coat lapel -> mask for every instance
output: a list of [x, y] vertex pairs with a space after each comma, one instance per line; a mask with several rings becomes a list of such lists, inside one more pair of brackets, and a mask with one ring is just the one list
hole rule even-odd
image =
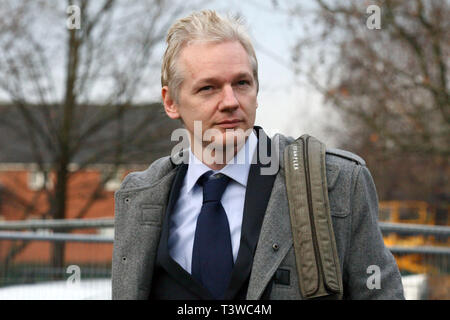
[[267, 206], [256, 249], [254, 256], [250, 279], [247, 294], [247, 299], [251, 300], [260, 298], [280, 264], [285, 257], [292, 245], [292, 240], [289, 211], [284, 177], [283, 160], [284, 140], [280, 140], [277, 134], [272, 140], [274, 153], [272, 153], [271, 161], [277, 163], [280, 169], [277, 173]]
[[[187, 153], [182, 151], [173, 155], [168, 159], [164, 159], [156, 171], [151, 167], [142, 173], [144, 179], [142, 184], [136, 185], [132, 182], [128, 183], [126, 188], [115, 192], [115, 236], [113, 256], [113, 295], [120, 294], [121, 290], [127, 294], [121, 294], [121, 299], [147, 299], [149, 295], [163, 221], [173, 180], [177, 172], [175, 165], [187, 162]], [[119, 235], [125, 235], [118, 239]]]
[[133, 188], [118, 191], [115, 196], [116, 213], [115, 218], [115, 236], [113, 257], [114, 261], [113, 268], [113, 286], [117, 291], [122, 290], [128, 293], [120, 298], [125, 299], [147, 299], [151, 282], [150, 276], [153, 272], [155, 258], [160, 235], [163, 217], [171, 184], [176, 171], [168, 171], [163, 177], [137, 190]]
[[260, 235], [253, 262], [253, 265], [247, 295], [247, 299], [251, 300], [260, 298], [264, 290], [292, 245], [292, 239], [289, 212], [285, 185], [284, 184], [284, 177], [278, 175], [275, 181], [262, 226]]
[[[240, 245], [238, 254], [228, 289], [225, 295], [225, 299], [232, 299], [238, 296], [239, 292], [248, 279], [250, 274], [254, 255], [266, 209], [272, 189], [276, 174], [266, 175], [261, 175], [261, 169], [265, 167], [261, 162], [259, 156], [259, 143], [255, 153], [249, 173], [246, 190]], [[267, 150], [270, 150], [271, 143], [262, 130], [255, 130], [259, 140], [267, 143]]]

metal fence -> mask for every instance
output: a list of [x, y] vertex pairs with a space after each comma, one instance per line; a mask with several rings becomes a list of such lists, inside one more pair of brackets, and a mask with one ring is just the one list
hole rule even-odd
[[402, 278], [405, 291], [405, 295], [407, 299], [427, 300], [450, 300], [450, 227], [444, 226], [437, 226], [410, 224], [401, 224], [380, 222], [380, 228], [386, 243], [395, 257], [400, 270], [402, 274]]
[[[0, 299], [111, 299], [111, 266], [114, 219], [84, 219], [82, 220], [33, 220], [0, 222]], [[59, 251], [59, 259], [54, 253]]]
[[[82, 220], [36, 220], [0, 222], [0, 300], [5, 299], [111, 299], [111, 267], [114, 219], [84, 219]], [[394, 237], [397, 243], [406, 242], [410, 245], [388, 245], [399, 265], [407, 299], [450, 299], [450, 266], [449, 262], [450, 252], [450, 227], [398, 224], [380, 222], [380, 228], [387, 243]], [[64, 254], [62, 259], [55, 259], [54, 252], [59, 248]]]

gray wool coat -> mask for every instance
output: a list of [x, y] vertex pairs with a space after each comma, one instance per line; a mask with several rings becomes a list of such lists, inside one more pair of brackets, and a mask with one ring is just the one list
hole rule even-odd
[[[343, 299], [404, 299], [401, 278], [397, 265], [390, 251], [385, 247], [378, 223], [378, 202], [376, 190], [370, 173], [363, 160], [354, 154], [341, 150], [329, 149], [326, 156], [327, 181], [332, 220], [337, 247], [344, 288]], [[149, 168], [141, 172], [134, 172], [128, 175], [115, 195], [115, 230], [112, 269], [112, 299], [147, 299], [150, 291], [157, 250], [161, 232], [163, 219], [171, 187], [177, 168], [174, 164], [180, 161], [177, 155], [172, 157], [164, 157], [151, 164]], [[271, 139], [279, 141], [279, 167], [264, 217], [254, 258], [246, 298], [250, 300], [260, 299], [264, 291], [278, 268], [290, 270], [291, 280], [289, 285], [273, 283], [269, 299], [283, 300], [288, 299], [302, 299], [298, 283], [285, 179], [283, 149], [294, 140], [279, 134]], [[379, 282], [373, 279], [379, 275]], [[274, 251], [274, 244], [278, 245]]]

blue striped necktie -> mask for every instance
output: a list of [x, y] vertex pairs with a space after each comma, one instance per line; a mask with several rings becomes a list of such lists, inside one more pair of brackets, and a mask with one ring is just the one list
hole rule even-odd
[[220, 201], [223, 193], [226, 188], [230, 178], [220, 173], [212, 176], [213, 172], [209, 171], [199, 178], [198, 184], [203, 187], [203, 202], [197, 222], [194, 241], [192, 261], [192, 276], [200, 282], [212, 295], [216, 299], [223, 299], [226, 290], [230, 280], [233, 267], [233, 260], [230, 231], [228, 220], [224, 209]]

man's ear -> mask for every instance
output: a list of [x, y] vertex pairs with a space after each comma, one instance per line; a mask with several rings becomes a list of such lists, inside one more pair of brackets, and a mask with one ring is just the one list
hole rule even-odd
[[171, 97], [168, 86], [163, 86], [162, 89], [161, 93], [165, 111], [168, 116], [172, 119], [176, 119], [180, 118], [180, 115], [178, 110], [178, 106], [174, 99]]

